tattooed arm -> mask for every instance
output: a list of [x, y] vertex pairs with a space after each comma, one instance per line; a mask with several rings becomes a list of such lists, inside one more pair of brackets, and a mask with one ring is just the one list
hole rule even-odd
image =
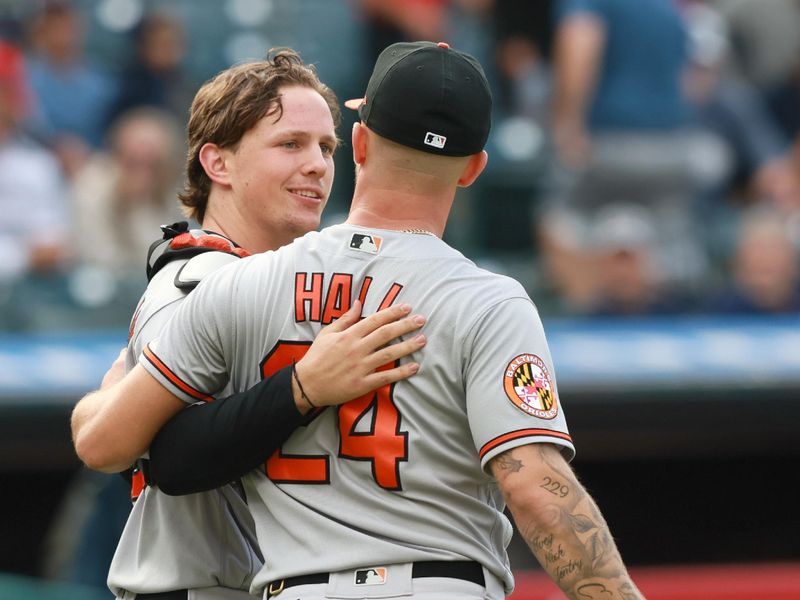
[[553, 445], [538, 443], [515, 448], [495, 457], [490, 464], [518, 529], [534, 555], [553, 580], [571, 600], [639, 600], [644, 598], [629, 576], [606, 523], [593, 499], [578, 481], [569, 465]]

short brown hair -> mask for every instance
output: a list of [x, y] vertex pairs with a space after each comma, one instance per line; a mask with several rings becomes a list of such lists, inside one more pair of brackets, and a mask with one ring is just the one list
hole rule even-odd
[[283, 48], [269, 50], [266, 60], [243, 64], [226, 69], [204, 84], [196, 94], [191, 107], [188, 128], [188, 151], [186, 169], [186, 187], [179, 197], [188, 216], [202, 223], [206, 209], [211, 186], [211, 181], [198, 158], [203, 144], [213, 143], [223, 148], [235, 149], [244, 134], [256, 125], [267, 114], [277, 114], [276, 121], [282, 117], [282, 106], [279, 91], [281, 87], [294, 85], [307, 87], [318, 92], [329, 106], [336, 128], [341, 122], [341, 113], [337, 98], [333, 91], [319, 80], [314, 66], [305, 64], [295, 51]]

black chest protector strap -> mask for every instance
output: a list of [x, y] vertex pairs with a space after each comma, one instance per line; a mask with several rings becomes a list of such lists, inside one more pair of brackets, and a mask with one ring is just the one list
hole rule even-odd
[[[163, 237], [151, 244], [148, 251], [146, 273], [149, 282], [158, 271], [171, 261], [179, 259], [189, 259], [206, 252], [220, 252], [240, 257], [248, 257], [249, 253], [229, 239], [212, 231], [197, 229], [189, 229], [188, 222], [183, 221], [161, 226]], [[150, 460], [140, 458], [132, 468], [121, 473], [131, 485], [131, 499], [135, 502], [145, 487], [151, 483], [150, 470]], [[176, 286], [188, 292], [196, 286], [197, 281], [179, 285], [180, 271], [176, 279]], [[133, 333], [139, 308], [137, 307], [129, 328], [129, 340]]]
[[172, 260], [181, 259], [187, 259], [205, 252], [221, 252], [240, 257], [249, 256], [248, 252], [223, 235], [211, 231], [199, 229], [189, 229], [187, 222], [183, 221], [161, 226], [163, 238], [152, 243], [148, 251], [146, 272], [148, 281], [162, 268]]

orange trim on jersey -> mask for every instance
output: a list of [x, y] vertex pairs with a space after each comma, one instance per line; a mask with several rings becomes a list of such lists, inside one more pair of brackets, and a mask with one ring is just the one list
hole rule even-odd
[[141, 470], [137, 470], [132, 474], [131, 483], [131, 501], [135, 502], [141, 494], [146, 486], [147, 485], [145, 479], [144, 474]]
[[210, 402], [215, 399], [211, 396], [197, 390], [182, 380], [172, 371], [153, 353], [148, 344], [144, 348], [143, 353], [146, 359], [165, 377], [175, 386], [195, 399]]
[[571, 443], [572, 439], [568, 434], [547, 429], [523, 429], [504, 434], [484, 444], [479, 453], [481, 459], [492, 450], [498, 446], [509, 441], [525, 437], [538, 436], [553, 437], [562, 439]]
[[145, 297], [143, 295], [138, 304], [133, 315], [129, 326], [128, 337], [128, 343], [132, 339], [141, 310], [144, 303]]

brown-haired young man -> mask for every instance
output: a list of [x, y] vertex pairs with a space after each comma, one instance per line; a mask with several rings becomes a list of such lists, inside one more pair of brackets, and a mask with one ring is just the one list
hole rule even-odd
[[[199, 89], [191, 108], [186, 190], [180, 197], [189, 215], [203, 224], [200, 231], [176, 225], [165, 229], [165, 239], [152, 247], [148, 260], [149, 284], [133, 318], [127, 356], [127, 371], [141, 359], [157, 360], [142, 351], [155, 340], [189, 292], [205, 276], [244, 255], [274, 250], [317, 227], [332, 184], [339, 112], [335, 95], [295, 53], [285, 49], [260, 62], [245, 64], [225, 70]], [[167, 496], [159, 487], [159, 457], [151, 451], [150, 460], [139, 460], [134, 482], [142, 485], [112, 563], [107, 584], [118, 598], [187, 599], [248, 598], [247, 587], [262, 561], [241, 487], [221, 478], [212, 491], [180, 497]], [[265, 379], [253, 392], [236, 396], [249, 412], [237, 416], [269, 423], [257, 444], [244, 446], [232, 441], [231, 454], [250, 469], [306, 420], [312, 408], [341, 402], [416, 372], [413, 364], [374, 374], [375, 367], [419, 348], [426, 342], [422, 336], [384, 348], [390, 340], [419, 328], [422, 319], [408, 316], [409, 306], [397, 306], [359, 322], [360, 310], [351, 310], [322, 332], [305, 358]], [[72, 427], [77, 452], [88, 466], [115, 472], [126, 468], [146, 451], [157, 429], [188, 404], [177, 399], [168, 403], [143, 394], [131, 406], [115, 406], [96, 392], [83, 397], [73, 412]], [[227, 397], [208, 405], [219, 419], [227, 419]], [[107, 376], [102, 389], [109, 390], [122, 374], [118, 363]], [[192, 399], [209, 401], [230, 391], [224, 384], [210, 394]], [[105, 434], [116, 426], [136, 438]], [[314, 406], [300, 388], [299, 381], [314, 394]], [[203, 358], [195, 366], [204, 369]]]

